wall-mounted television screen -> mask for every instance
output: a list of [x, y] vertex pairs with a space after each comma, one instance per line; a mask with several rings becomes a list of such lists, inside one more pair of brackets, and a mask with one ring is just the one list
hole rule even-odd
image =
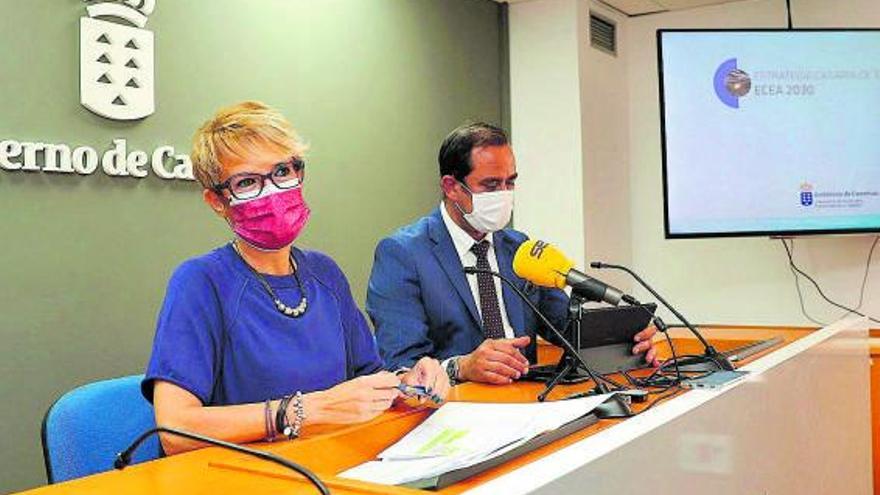
[[880, 232], [880, 30], [867, 29], [857, 30], [694, 30], [662, 29], [657, 32], [661, 119], [665, 228], [666, 238], [737, 236], [762, 236]]

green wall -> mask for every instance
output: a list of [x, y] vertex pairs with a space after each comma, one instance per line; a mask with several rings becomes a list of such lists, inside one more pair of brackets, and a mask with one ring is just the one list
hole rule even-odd
[[[192, 131], [220, 106], [246, 99], [260, 99], [282, 110], [311, 145], [305, 194], [314, 212], [300, 245], [325, 251], [337, 260], [348, 275], [356, 298], [362, 302], [375, 244], [382, 236], [430, 210], [438, 201], [435, 153], [444, 134], [467, 118], [502, 120], [500, 6], [489, 0], [159, 0], [147, 27], [156, 35], [157, 113], [139, 123], [117, 123], [98, 118], [79, 106], [78, 83], [79, 18], [85, 13], [83, 0], [0, 0], [0, 139], [89, 145], [103, 152], [116, 137], [126, 137], [129, 147], [149, 151], [166, 143], [187, 154]], [[156, 314], [170, 273], [180, 261], [213, 248], [229, 239], [228, 228], [203, 205], [196, 184], [104, 176], [100, 171], [88, 177], [0, 171], [0, 398], [0, 492], [15, 491], [45, 483], [39, 433], [42, 415], [56, 397], [75, 386], [95, 380], [141, 372], [149, 354]]]

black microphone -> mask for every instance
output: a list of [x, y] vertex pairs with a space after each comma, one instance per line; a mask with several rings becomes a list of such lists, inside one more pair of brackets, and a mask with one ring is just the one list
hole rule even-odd
[[[610, 390], [604, 382], [599, 379], [606, 380], [601, 375], [593, 371], [573, 346], [563, 335], [514, 283], [499, 273], [489, 270], [484, 270], [471, 266], [462, 268], [465, 274], [488, 274], [498, 278], [512, 289], [542, 321], [546, 327], [550, 329], [566, 351], [577, 360], [580, 365], [587, 373], [590, 378], [595, 384], [600, 393], [605, 394], [610, 393]], [[605, 417], [627, 417], [633, 415], [628, 403], [618, 398], [618, 396], [613, 396], [614, 404], [606, 404], [607, 412], [598, 408], [594, 412], [601, 414]], [[624, 394], [629, 390], [615, 390]]]
[[306, 468], [298, 464], [271, 453], [262, 451], [201, 435], [167, 427], [158, 426], [143, 433], [125, 450], [117, 454], [114, 464], [115, 469], [121, 470], [128, 466], [131, 462], [133, 454], [144, 441], [151, 436], [158, 433], [165, 433], [225, 448], [252, 456], [287, 467], [308, 479], [319, 491], [323, 495], [329, 495], [330, 491], [327, 487], [316, 475]]
[[571, 268], [566, 275], [567, 284], [571, 287], [574, 292], [586, 297], [590, 300], [598, 302], [605, 302], [614, 306], [618, 306], [623, 301], [630, 305], [638, 305], [639, 303], [635, 298], [610, 285], [589, 276], [573, 268]]
[[705, 357], [720, 369], [730, 371], [736, 369], [727, 357], [717, 351], [701, 334], [689, 321], [637, 274], [632, 270], [622, 265], [610, 264], [598, 261], [593, 261], [589, 265], [595, 269], [614, 269], [624, 271], [630, 275], [642, 286], [647, 290], [662, 304], [680, 320], [698, 339], [704, 347], [705, 351]]

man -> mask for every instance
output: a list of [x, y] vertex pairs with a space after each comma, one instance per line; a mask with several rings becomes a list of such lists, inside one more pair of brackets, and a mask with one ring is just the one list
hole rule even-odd
[[[511, 217], [517, 175], [514, 156], [505, 133], [500, 128], [484, 123], [462, 125], [450, 133], [443, 142], [438, 156], [443, 198], [438, 209], [380, 242], [377, 248], [367, 296], [366, 309], [374, 324], [381, 355], [389, 367], [410, 366], [424, 355], [442, 360], [451, 380], [504, 384], [520, 378], [536, 356], [533, 336], [538, 333], [554, 341], [537, 317], [516, 294], [495, 277], [485, 274], [464, 275], [463, 268], [469, 266], [497, 271], [518, 285], [559, 330], [563, 329], [568, 310], [568, 297], [562, 290], [535, 287], [513, 274], [512, 261], [516, 250], [528, 237], [521, 232], [505, 228]], [[648, 363], [657, 364], [651, 338], [656, 330], [651, 326], [637, 335], [633, 353], [644, 353]]]

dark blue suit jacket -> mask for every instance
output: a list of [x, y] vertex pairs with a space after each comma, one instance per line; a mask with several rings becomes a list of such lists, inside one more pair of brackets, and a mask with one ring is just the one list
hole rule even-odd
[[[429, 215], [383, 239], [377, 247], [366, 300], [366, 309], [374, 325], [380, 352], [388, 369], [412, 365], [424, 355], [442, 360], [452, 356], [471, 353], [484, 339], [479, 313], [458, 254], [438, 208]], [[568, 297], [562, 290], [538, 288], [513, 274], [512, 261], [516, 250], [528, 237], [510, 228], [492, 234], [500, 273], [520, 287], [558, 329], [562, 330], [567, 313]], [[502, 285], [504, 302], [509, 323], [517, 336], [540, 334], [550, 339], [539, 319], [509, 287]], [[534, 339], [526, 354], [531, 362], [535, 361]]]

